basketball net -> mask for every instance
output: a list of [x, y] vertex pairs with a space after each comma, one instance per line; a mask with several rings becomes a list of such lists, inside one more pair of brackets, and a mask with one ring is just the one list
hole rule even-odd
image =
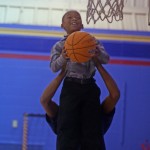
[[106, 19], [109, 23], [112, 23], [114, 18], [116, 21], [123, 20], [123, 12], [124, 4], [124, 0], [88, 0], [87, 10], [86, 17], [86, 21], [88, 25], [92, 19], [94, 23], [95, 24], [99, 19], [103, 21], [104, 20]]

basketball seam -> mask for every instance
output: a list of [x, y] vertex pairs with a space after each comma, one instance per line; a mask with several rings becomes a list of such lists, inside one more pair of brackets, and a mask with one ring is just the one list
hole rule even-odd
[[73, 41], [76, 33], [73, 35], [72, 42], [72, 46], [71, 44], [72, 48], [74, 57], [76, 60], [77, 62], [78, 60], [75, 54], [74, 49]]
[[87, 35], [83, 36], [83, 38], [82, 38], [76, 43], [74, 44], [76, 45], [82, 41], [85, 37], [89, 36], [89, 34], [85, 34]]
[[76, 53], [70, 53], [70, 57], [72, 54], [75, 55], [73, 54], [78, 54], [85, 57], [89, 57], [89, 54], [88, 56], [77, 52]]
[[73, 40], [76, 33], [73, 35], [72, 42], [71, 44], [66, 41], [69, 46], [73, 46], [78, 44], [79, 43], [85, 38], [90, 35], [88, 34], [87, 33], [84, 37], [83, 35], [83, 39], [82, 37], [77, 43], [73, 43]]
[[[95, 46], [95, 44], [85, 47], [77, 48], [75, 49], [81, 49], [91, 47]], [[66, 50], [72, 50], [72, 48], [68, 49]], [[73, 50], [74, 50], [74, 49], [73, 48]]]

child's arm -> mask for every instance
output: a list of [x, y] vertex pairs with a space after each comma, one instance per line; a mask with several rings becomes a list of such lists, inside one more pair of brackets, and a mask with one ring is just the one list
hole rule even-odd
[[107, 113], [111, 112], [114, 108], [120, 97], [120, 91], [115, 81], [111, 76], [104, 68], [100, 63], [98, 59], [97, 58], [93, 58], [93, 59], [98, 71], [100, 74], [109, 92], [109, 94], [104, 100], [102, 103], [102, 107], [104, 112]]
[[56, 114], [58, 110], [58, 105], [54, 102], [52, 101], [52, 97], [53, 97], [56, 91], [60, 85], [65, 75], [65, 70], [63, 69], [58, 75], [57, 77], [53, 79], [51, 83], [47, 86], [42, 95], [40, 99], [41, 104], [43, 107], [48, 116], [51, 118], [55, 117]]
[[50, 67], [53, 72], [57, 72], [61, 70], [61, 68], [65, 65], [67, 61], [67, 57], [66, 52], [63, 46], [64, 46], [63, 41], [60, 41], [56, 43], [53, 47], [51, 51], [50, 62]]

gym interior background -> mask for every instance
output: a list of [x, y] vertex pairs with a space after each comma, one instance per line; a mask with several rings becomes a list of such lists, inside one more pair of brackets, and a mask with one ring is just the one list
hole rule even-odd
[[[148, 15], [149, 5], [148, 0], [125, 0], [124, 17], [122, 21], [113, 21], [113, 23], [109, 23], [105, 20], [99, 21], [95, 24], [91, 21], [88, 25], [86, 22], [86, 12], [87, 0], [4, 0], [0, 0], [0, 150], [55, 150], [55, 144], [56, 136], [48, 126], [43, 116], [44, 112], [40, 104], [40, 97], [44, 89], [48, 84], [56, 75], [49, 69], [50, 55], [50, 50], [53, 44], [59, 40], [64, 35], [64, 31], [60, 27], [62, 15], [69, 9], [76, 9], [81, 13], [85, 30], [89, 32], [102, 42], [110, 56], [111, 60], [105, 67], [110, 73], [116, 81], [121, 91], [121, 96], [116, 108], [116, 113], [111, 126], [105, 137], [107, 150], [147, 150], [150, 145], [150, 108], [150, 48], [150, 26], [148, 26]], [[107, 91], [101, 78], [96, 74], [96, 78], [102, 91], [101, 100], [106, 96]], [[61, 86], [53, 99], [58, 103]], [[25, 114], [29, 114], [25, 121]]]

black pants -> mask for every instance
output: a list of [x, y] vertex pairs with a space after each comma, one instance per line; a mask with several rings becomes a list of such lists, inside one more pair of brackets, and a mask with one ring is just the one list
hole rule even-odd
[[57, 150], [104, 150], [105, 148], [103, 137], [101, 134], [100, 117], [100, 99], [99, 101], [100, 94], [100, 90], [98, 86], [96, 85], [94, 79], [93, 82], [88, 84], [81, 84], [73, 82], [68, 81], [64, 81], [61, 94], [60, 97], [60, 105], [58, 117], [58, 127], [57, 146]]

